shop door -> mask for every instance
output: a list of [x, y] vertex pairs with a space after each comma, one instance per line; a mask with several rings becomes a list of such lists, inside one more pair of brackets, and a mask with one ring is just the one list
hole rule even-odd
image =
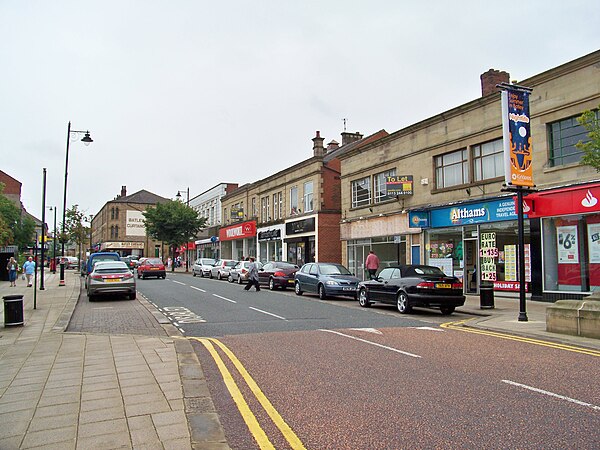
[[463, 281], [464, 289], [465, 294], [475, 294], [478, 292], [479, 280], [479, 268], [477, 267], [478, 257], [478, 239], [464, 239], [464, 277]]

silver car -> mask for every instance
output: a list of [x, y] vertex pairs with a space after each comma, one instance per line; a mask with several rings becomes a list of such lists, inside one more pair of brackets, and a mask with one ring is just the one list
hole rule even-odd
[[[248, 280], [248, 276], [250, 261], [239, 261], [230, 271], [227, 279], [230, 283], [233, 282], [237, 282], [238, 284], [242, 284]], [[255, 261], [258, 270], [262, 269], [262, 263]]]
[[136, 298], [136, 281], [134, 276], [125, 262], [119, 261], [108, 261], [104, 262], [97, 262], [94, 266], [93, 271], [88, 275], [87, 284], [87, 295], [90, 301], [95, 300], [97, 296], [108, 294], [125, 294], [132, 300]]
[[192, 272], [193, 276], [199, 275], [202, 277], [206, 276], [210, 276], [211, 270], [216, 261], [215, 259], [209, 258], [198, 258], [195, 262], [192, 268]]
[[221, 259], [214, 264], [211, 269], [210, 278], [214, 278], [215, 277], [219, 280], [224, 279], [228, 279], [229, 274], [231, 269], [236, 265], [238, 261], [227, 259]]

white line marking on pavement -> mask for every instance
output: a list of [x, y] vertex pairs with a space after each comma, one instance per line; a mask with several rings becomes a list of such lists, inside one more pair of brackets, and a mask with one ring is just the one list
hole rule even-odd
[[216, 297], [227, 301], [233, 303], [237, 303], [236, 301], [226, 298], [216, 294], [211, 294]]
[[287, 319], [285, 318], [269, 312], [252, 307], [248, 307], [251, 309], [261, 313], [265, 314], [287, 321]]
[[445, 330], [439, 328], [423, 326], [421, 327], [408, 327], [411, 328], [421, 330], [426, 330], [440, 332], [444, 332]]
[[372, 328], [351, 328], [351, 330], [360, 331], [381, 335], [383, 334], [382, 332], [376, 329]]
[[522, 388], [545, 395], [553, 397], [570, 402], [596, 410], [600, 411], [600, 406], [598, 406], [578, 400], [548, 391], [522, 384], [518, 383], [508, 380], [500, 380], [507, 384]]
[[173, 282], [181, 285], [185, 285], [185, 283], [174, 280], [172, 280]]
[[206, 291], [200, 288], [198, 288], [194, 286], [188, 286], [191, 288], [205, 293]]
[[321, 329], [320, 331], [328, 332], [330, 333], [349, 338], [365, 343], [379, 347], [388, 350], [416, 358], [421, 358], [421, 356], [407, 352], [403, 351], [390, 347], [370, 341], [349, 335], [344, 334], [336, 331], [331, 330]]

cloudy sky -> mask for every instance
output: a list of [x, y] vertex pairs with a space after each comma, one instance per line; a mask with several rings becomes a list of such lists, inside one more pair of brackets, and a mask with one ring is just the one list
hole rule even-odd
[[312, 156], [312, 138], [319, 129], [326, 142], [339, 140], [345, 117], [348, 131], [369, 135], [381, 129], [392, 132], [481, 96], [479, 75], [491, 68], [508, 71], [512, 79], [521, 80], [600, 49], [600, 7], [596, 1], [537, 0], [499, 3], [437, 0], [418, 2], [398, 0], [345, 1], [339, 0], [270, 1], [138, 0], [0, 0], [0, 135], [1, 169], [23, 183], [22, 200], [28, 211], [41, 218], [42, 172], [47, 167], [47, 205], [62, 206], [67, 130], [69, 120], [74, 130], [89, 130], [95, 142], [87, 147], [78, 141], [71, 142], [69, 156], [68, 205], [77, 204], [88, 214], [95, 214], [126, 185], [128, 194], [144, 189], [168, 198], [189, 187], [191, 198], [221, 182], [244, 183], [255, 181]]

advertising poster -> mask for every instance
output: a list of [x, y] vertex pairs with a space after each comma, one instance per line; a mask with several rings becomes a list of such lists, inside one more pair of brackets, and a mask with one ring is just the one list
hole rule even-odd
[[600, 264], [600, 223], [593, 223], [588, 225], [588, 237], [589, 259], [590, 263]]
[[577, 226], [561, 226], [556, 228], [557, 236], [558, 264], [578, 264], [579, 260], [577, 234]]
[[504, 159], [505, 167], [505, 181], [508, 185], [533, 187], [533, 179], [532, 156], [529, 104], [529, 92], [522, 89], [508, 89], [503, 91], [501, 96], [503, 120]]
[[505, 245], [504, 249], [505, 259], [505, 281], [517, 281], [517, 249], [516, 245]]
[[126, 236], [146, 236], [145, 219], [142, 211], [134, 210], [126, 210]]
[[484, 232], [480, 234], [480, 265], [481, 281], [496, 281], [497, 276], [496, 263], [496, 259], [498, 256], [498, 250], [496, 246], [496, 232]]

